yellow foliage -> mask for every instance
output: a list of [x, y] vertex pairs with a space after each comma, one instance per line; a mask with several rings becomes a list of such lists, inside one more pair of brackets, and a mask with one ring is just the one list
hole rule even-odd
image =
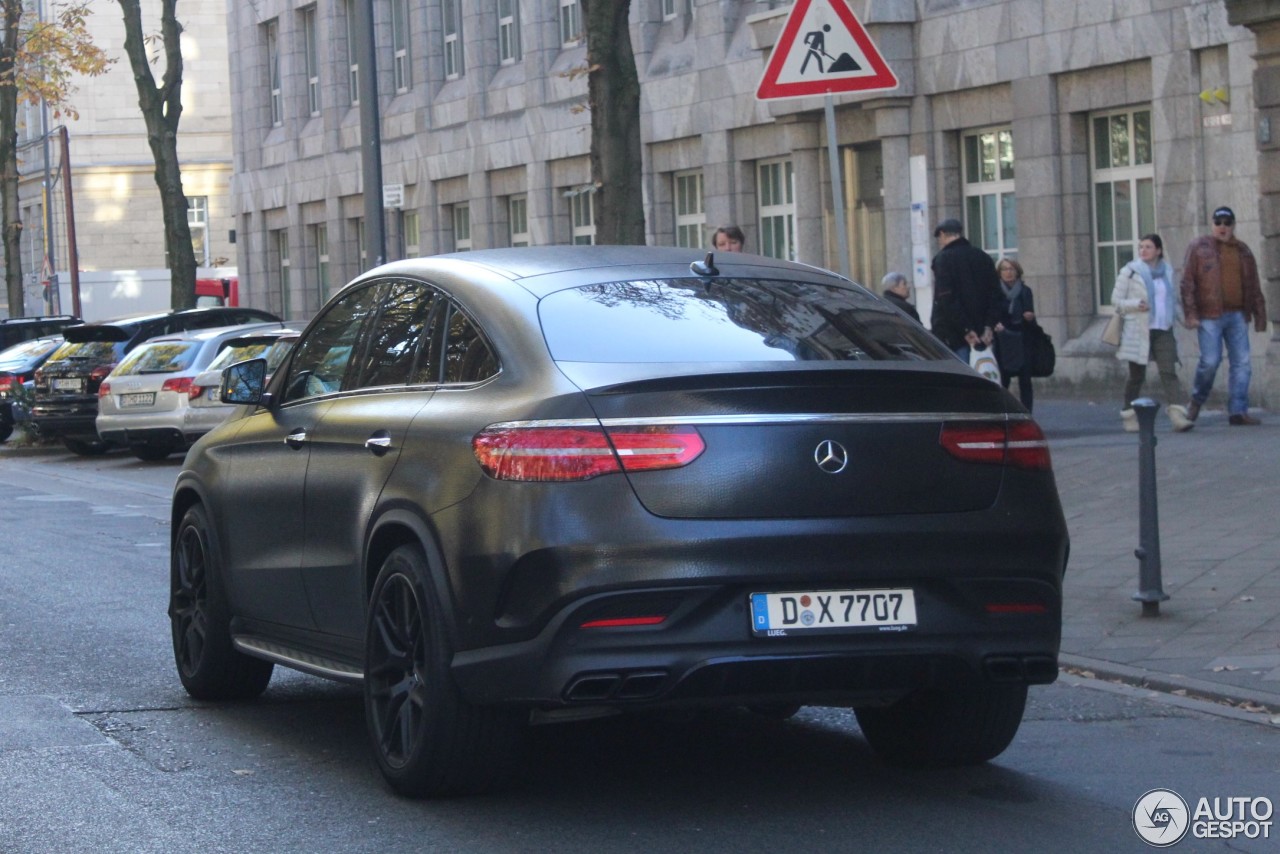
[[[69, 102], [69, 96], [76, 90], [71, 80], [77, 75], [93, 77], [103, 74], [114, 61], [93, 43], [86, 23], [91, 11], [87, 2], [53, 3], [48, 19], [42, 21], [28, 13], [20, 17], [16, 53], [11, 57], [0, 56], [0, 65], [13, 64], [8, 77], [0, 75], [0, 86], [16, 86], [18, 101], [29, 103], [47, 102], [55, 118], [64, 114], [74, 118], [79, 116]], [[22, 0], [0, 0], [0, 7], [8, 8], [12, 4], [25, 5]]]

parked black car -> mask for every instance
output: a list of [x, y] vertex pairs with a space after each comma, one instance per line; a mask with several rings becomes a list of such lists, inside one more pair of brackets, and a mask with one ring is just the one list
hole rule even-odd
[[40, 316], [0, 319], [0, 351], [6, 350], [12, 346], [23, 341], [59, 334], [66, 327], [82, 323], [81, 319], [73, 315]]
[[21, 392], [32, 387], [35, 372], [63, 342], [62, 336], [51, 336], [21, 341], [0, 351], [0, 442], [7, 440], [12, 433], [16, 423], [27, 418], [30, 413], [15, 410], [15, 406], [22, 397]]
[[439, 795], [483, 790], [509, 766], [533, 711], [542, 719], [631, 710], [740, 705], [782, 715], [805, 703], [853, 707], [869, 744], [889, 761], [922, 765], [978, 764], [1004, 751], [1020, 726], [1028, 685], [1056, 679], [1067, 533], [1043, 433], [1018, 401], [961, 362], [925, 329], [864, 288], [814, 267], [743, 254], [704, 257], [678, 249], [579, 246], [477, 251], [384, 265], [349, 284], [312, 322], [268, 385], [262, 359], [226, 368], [222, 399], [243, 405], [190, 451], [173, 494], [170, 618], [177, 671], [189, 694], [207, 700], [253, 697], [266, 690], [274, 664], [363, 685], [368, 732], [381, 773], [399, 793]]
[[67, 342], [55, 352], [36, 374], [32, 420], [41, 435], [60, 438], [67, 448], [78, 454], [89, 455], [104, 453], [109, 447], [97, 434], [95, 424], [98, 407], [98, 386], [120, 359], [137, 345], [153, 337], [183, 331], [262, 321], [278, 321], [277, 316], [262, 310], [243, 307], [209, 307], [135, 316], [68, 327], [62, 331]]

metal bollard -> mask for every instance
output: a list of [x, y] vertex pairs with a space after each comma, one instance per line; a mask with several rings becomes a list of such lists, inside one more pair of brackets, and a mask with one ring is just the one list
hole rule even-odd
[[1155, 419], [1160, 405], [1150, 398], [1141, 398], [1131, 402], [1139, 423], [1140, 532], [1139, 547], [1134, 551], [1139, 563], [1139, 589], [1131, 598], [1142, 603], [1142, 616], [1159, 616], [1159, 603], [1170, 598], [1162, 589], [1155, 455], [1156, 438], [1154, 434]]

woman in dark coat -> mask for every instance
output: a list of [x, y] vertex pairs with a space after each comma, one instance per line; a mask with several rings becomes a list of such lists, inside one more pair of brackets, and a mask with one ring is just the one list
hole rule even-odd
[[[1001, 384], [1008, 389], [1014, 376], [1018, 377], [1020, 401], [1030, 413], [1033, 405], [1033, 392], [1030, 354], [1025, 351], [1030, 339], [1024, 333], [1035, 321], [1034, 301], [1032, 293], [1022, 280], [1023, 268], [1015, 259], [1003, 258], [996, 266], [1003, 298], [999, 319], [995, 327], [997, 344], [997, 356], [1001, 372]], [[1006, 332], [1014, 335], [1001, 335]]]

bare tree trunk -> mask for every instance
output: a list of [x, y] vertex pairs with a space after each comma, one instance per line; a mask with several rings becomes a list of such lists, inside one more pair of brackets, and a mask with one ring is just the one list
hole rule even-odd
[[149, 63], [142, 25], [139, 0], [117, 0], [123, 11], [126, 31], [125, 50], [130, 62], [139, 96], [139, 105], [146, 125], [148, 142], [156, 165], [154, 176], [161, 195], [166, 247], [171, 276], [171, 306], [176, 309], [194, 306], [197, 265], [188, 222], [188, 203], [183, 188], [177, 149], [177, 133], [182, 110], [181, 91], [183, 68], [180, 40], [182, 29], [176, 18], [176, 0], [162, 0], [161, 34], [165, 58], [162, 84], [157, 88]]
[[603, 244], [628, 244], [641, 245], [645, 243], [645, 218], [642, 185], [642, 149], [640, 129], [640, 87], [629, 27], [631, 0], [583, 0], [586, 24], [588, 75], [588, 93], [592, 131], [590, 153], [592, 176], [596, 186], [597, 242]]
[[19, 317], [25, 314], [21, 253], [22, 222], [20, 217], [16, 127], [18, 90], [16, 75], [16, 59], [19, 40], [19, 26], [23, 9], [22, 0], [3, 0], [3, 33], [0, 48], [0, 206], [3, 210], [2, 222], [6, 288], [10, 317]]

